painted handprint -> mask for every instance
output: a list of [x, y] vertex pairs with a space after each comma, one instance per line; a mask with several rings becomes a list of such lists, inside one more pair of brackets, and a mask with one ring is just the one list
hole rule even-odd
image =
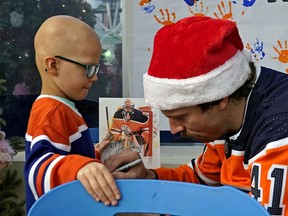
[[[284, 42], [284, 47], [282, 44], [280, 40], [277, 40], [278, 45], [280, 49], [280, 50], [275, 47], [276, 46], [273, 46], [274, 50], [278, 53], [278, 57], [273, 57], [273, 59], [277, 59], [279, 62], [284, 63], [288, 63], [288, 42], [286, 39]], [[288, 72], [288, 67], [286, 70], [287, 74]]]
[[194, 0], [194, 7], [193, 5], [194, 10], [192, 10], [192, 8], [188, 6], [188, 8], [191, 14], [193, 14], [195, 16], [206, 16], [208, 13], [208, 9], [207, 5], [205, 8], [206, 10], [204, 13], [204, 5], [202, 1], [198, 2], [195, 1], [197, 0]]
[[151, 2], [151, 0], [140, 0], [139, 3], [140, 6], [144, 6], [146, 4]]
[[[241, 0], [241, 3], [239, 3], [240, 4], [245, 7], [247, 8], [248, 7], [252, 7], [256, 1], [257, 0]], [[235, 0], [233, 0], [232, 3], [236, 5], [237, 4], [238, 4], [238, 1], [240, 2], [240, 0]], [[245, 13], [245, 10], [244, 9], [241, 13], [242, 17]]]
[[[161, 21], [155, 14], [154, 16], [155, 20], [159, 23], [166, 26], [166, 25], [170, 25], [174, 23], [175, 23], [176, 16], [175, 12], [172, 12], [170, 17], [170, 13], [168, 9], [165, 9], [166, 14], [167, 18], [168, 19], [165, 19], [165, 15], [162, 8], [161, 10], [160, 8], [159, 12], [161, 13], [162, 19]], [[171, 19], [172, 16], [172, 21]]]
[[257, 37], [256, 39], [256, 43], [253, 44], [253, 48], [251, 47], [249, 43], [247, 43], [246, 48], [251, 51], [253, 58], [256, 60], [254, 61], [259, 61], [263, 59], [265, 56], [264, 48], [264, 44], [262, 40], [261, 43]]
[[[245, 7], [249, 7], [253, 6], [253, 4], [257, 1], [255, 0], [243, 0], [242, 6], [243, 5]], [[232, 2], [236, 4], [236, 1], [234, 1]]]
[[184, 0], [186, 3], [187, 4], [190, 6], [193, 6], [196, 2], [197, 1], [199, 0]]
[[223, 1], [221, 1], [218, 5], [217, 7], [219, 12], [221, 16], [217, 16], [219, 15], [215, 12], [214, 11], [214, 16], [220, 19], [231, 20], [233, 19], [232, 9], [232, 5], [231, 1], [228, 2], [229, 6], [229, 10], [230, 11], [226, 12], [225, 5]]
[[149, 14], [152, 13], [155, 8], [155, 4], [154, 6], [151, 2], [151, 0], [141, 0], [139, 3], [140, 6], [142, 11], [146, 11], [144, 12]]

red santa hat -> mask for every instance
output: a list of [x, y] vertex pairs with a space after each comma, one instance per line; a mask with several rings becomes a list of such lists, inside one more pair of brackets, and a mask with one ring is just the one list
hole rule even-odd
[[206, 17], [198, 17], [194, 16], [185, 18], [171, 25], [165, 26], [158, 31], [155, 35], [153, 53], [148, 71], [144, 76], [144, 96], [147, 103], [151, 106], [164, 110], [168, 110], [202, 104], [218, 100], [230, 95], [244, 84], [250, 72], [249, 62], [252, 61], [251, 56], [249, 51], [245, 50], [236, 25], [235, 23], [231, 21]]

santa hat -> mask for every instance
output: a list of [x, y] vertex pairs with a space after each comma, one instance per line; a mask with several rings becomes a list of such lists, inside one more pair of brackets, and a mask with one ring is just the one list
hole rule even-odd
[[202, 104], [218, 100], [230, 95], [244, 84], [250, 72], [249, 62], [252, 61], [251, 56], [249, 51], [245, 50], [237, 28], [235, 23], [231, 21], [206, 17], [197, 17], [195, 16], [182, 19], [174, 24], [162, 27], [155, 35], [153, 53], [148, 71], [144, 76], [144, 96], [147, 103], [151, 106], [164, 110], [168, 110]]

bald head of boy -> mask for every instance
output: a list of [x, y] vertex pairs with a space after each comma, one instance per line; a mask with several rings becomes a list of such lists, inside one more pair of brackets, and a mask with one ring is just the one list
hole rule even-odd
[[101, 44], [98, 36], [94, 30], [86, 23], [74, 17], [63, 15], [59, 15], [48, 18], [39, 28], [35, 36], [34, 43], [36, 64], [42, 80], [42, 85], [41, 94], [55, 95], [69, 99], [80, 100], [84, 99], [87, 95], [89, 90], [94, 82], [98, 79], [97, 75], [93, 75], [92, 77], [88, 77], [87, 70], [84, 65], [97, 65], [99, 62], [102, 50]]

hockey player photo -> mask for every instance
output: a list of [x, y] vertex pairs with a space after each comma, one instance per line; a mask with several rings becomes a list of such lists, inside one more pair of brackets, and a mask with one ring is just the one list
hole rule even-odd
[[[109, 138], [111, 140], [110, 144], [102, 154], [102, 160], [105, 160], [110, 154], [117, 153], [127, 148], [139, 152], [143, 160], [150, 161], [150, 162], [158, 158], [160, 164], [158, 153], [160, 150], [159, 143], [158, 120], [159, 116], [158, 111], [146, 105], [143, 99], [135, 98], [100, 98], [99, 105], [100, 103], [99, 112], [99, 129], [100, 139], [105, 139]], [[107, 119], [103, 120], [104, 115]]]

